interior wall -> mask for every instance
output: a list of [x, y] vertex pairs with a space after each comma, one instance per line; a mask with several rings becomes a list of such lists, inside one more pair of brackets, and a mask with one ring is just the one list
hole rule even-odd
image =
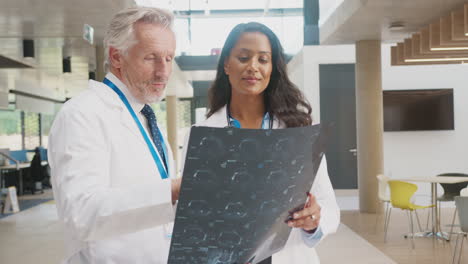
[[[454, 88], [454, 112], [455, 130], [443, 131], [419, 131], [397, 132], [384, 132], [384, 162], [385, 172], [392, 177], [415, 177], [432, 176], [446, 172], [461, 172], [468, 173], [468, 157], [467, 153], [468, 147], [468, 122], [466, 122], [468, 115], [468, 105], [466, 101], [468, 97], [468, 66], [454, 64], [448, 65], [404, 66], [390, 66], [390, 45], [383, 45], [382, 50], [383, 90], [416, 89]], [[419, 183], [420, 191], [430, 192], [429, 184]]]
[[[384, 172], [393, 178], [416, 177], [432, 176], [445, 172], [461, 172], [468, 173], [467, 151], [468, 147], [468, 105], [465, 101], [468, 97], [468, 66], [460, 65], [397, 66], [390, 66], [390, 44], [384, 44], [382, 48], [382, 86], [384, 90], [411, 89], [454, 88], [454, 100], [455, 130], [449, 131], [419, 131], [397, 132], [384, 132]], [[344, 45], [342, 46], [306, 46], [298, 55], [303, 62], [303, 74], [291, 74], [292, 79], [304, 92], [312, 105], [314, 122], [319, 123], [320, 111], [318, 68], [319, 64], [342, 63], [355, 63], [355, 50], [354, 45]], [[424, 183], [418, 183], [419, 189], [418, 194], [425, 195], [430, 195], [430, 184]], [[300, 72], [298, 64], [293, 64], [296, 72]], [[290, 62], [299, 61], [297, 57]]]
[[304, 93], [312, 107], [312, 114], [314, 123], [320, 123], [320, 96], [319, 73], [319, 65], [322, 64], [347, 63], [355, 63], [355, 50], [354, 45], [342, 45], [338, 46], [304, 46], [302, 50], [292, 59], [288, 65], [290, 67], [289, 71], [295, 74], [290, 75], [291, 79]]

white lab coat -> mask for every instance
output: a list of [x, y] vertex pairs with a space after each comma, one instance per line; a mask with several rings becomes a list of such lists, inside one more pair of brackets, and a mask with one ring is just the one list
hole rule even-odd
[[[116, 93], [102, 82], [89, 81], [89, 89], [65, 103], [55, 120], [50, 134], [49, 145], [49, 162], [51, 166], [53, 189], [59, 216], [64, 225], [66, 252], [64, 263], [92, 263], [103, 264], [152, 263], [163, 264], [167, 263], [170, 241], [169, 235], [172, 230], [167, 224], [174, 220], [174, 210], [171, 200], [171, 186], [170, 179], [162, 179], [146, 143], [130, 113]], [[170, 147], [168, 149], [169, 176], [174, 175], [174, 164]], [[121, 90], [123, 85], [113, 74], [107, 75]]]
[[[318, 171], [316, 178], [311, 189], [311, 193], [316, 196], [317, 201], [321, 207], [321, 214], [320, 227], [323, 234], [320, 240], [307, 240], [301, 229], [293, 229], [285, 246], [282, 250], [273, 255], [272, 264], [284, 264], [288, 263], [301, 264], [316, 264], [320, 263], [317, 253], [313, 247], [322, 240], [329, 234], [336, 232], [340, 221], [340, 212], [336, 201], [335, 194], [328, 175], [326, 161], [324, 156]], [[195, 125], [195, 126], [216, 127], [227, 127], [226, 107], [223, 107], [206, 120]], [[273, 124], [273, 129], [286, 127], [279, 120], [275, 118]], [[186, 143], [183, 152], [183, 157], [186, 157]]]

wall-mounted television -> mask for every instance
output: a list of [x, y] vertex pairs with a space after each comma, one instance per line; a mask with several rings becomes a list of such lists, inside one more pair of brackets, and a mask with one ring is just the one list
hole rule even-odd
[[453, 89], [419, 89], [417, 90], [387, 90], [383, 91], [384, 125], [384, 131], [410, 131], [433, 130], [454, 130], [454, 117], [453, 94]]

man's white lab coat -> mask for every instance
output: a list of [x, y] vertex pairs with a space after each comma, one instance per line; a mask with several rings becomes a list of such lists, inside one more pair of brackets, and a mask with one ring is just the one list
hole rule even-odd
[[[65, 104], [55, 119], [49, 138], [49, 160], [52, 171], [52, 182], [59, 218], [64, 224], [66, 251], [65, 263], [96, 263], [100, 264], [113, 263], [167, 263], [170, 240], [169, 235], [173, 230], [166, 225], [174, 220], [174, 213], [171, 201], [171, 179], [161, 179], [159, 172], [146, 143], [130, 113], [116, 93], [103, 83], [90, 81], [88, 89]], [[130, 94], [127, 88], [112, 73], [106, 76], [124, 92], [145, 128], [146, 122], [139, 113], [143, 105], [138, 103]], [[169, 176], [174, 175], [174, 164], [170, 147], [167, 146]]]
[[[340, 213], [335, 196], [328, 174], [325, 155], [321, 163], [312, 187], [310, 192], [315, 195], [317, 201], [321, 207], [321, 218], [319, 228], [321, 235], [312, 235], [306, 234], [303, 230], [295, 228], [291, 232], [288, 240], [284, 248], [272, 256], [272, 264], [283, 264], [287, 263], [302, 264], [316, 264], [321, 263], [314, 248], [319, 242], [329, 234], [336, 232], [340, 221]], [[226, 112], [226, 105], [206, 120], [195, 125], [195, 126], [218, 127], [224, 127], [228, 126], [228, 122]], [[284, 128], [284, 126], [276, 117], [273, 122], [273, 128]], [[183, 151], [183, 157], [186, 157], [186, 145]]]

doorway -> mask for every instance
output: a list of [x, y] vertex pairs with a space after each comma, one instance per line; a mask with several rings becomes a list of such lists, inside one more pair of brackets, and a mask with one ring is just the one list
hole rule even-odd
[[355, 64], [319, 64], [320, 90], [320, 119], [323, 124], [327, 122], [333, 124], [332, 134], [330, 135], [328, 148], [326, 152], [329, 176], [334, 189], [357, 189], [357, 166], [356, 133], [356, 111], [355, 88]]

